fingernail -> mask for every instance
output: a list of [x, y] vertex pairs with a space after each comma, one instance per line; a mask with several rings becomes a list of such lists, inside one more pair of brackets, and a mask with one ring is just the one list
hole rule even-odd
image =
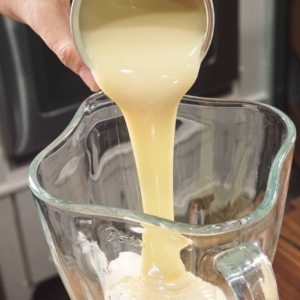
[[100, 90], [100, 89], [95, 81], [95, 80], [90, 70], [85, 66], [84, 66], [80, 69], [79, 74], [79, 75], [85, 83], [91, 90], [91, 91], [96, 92]]

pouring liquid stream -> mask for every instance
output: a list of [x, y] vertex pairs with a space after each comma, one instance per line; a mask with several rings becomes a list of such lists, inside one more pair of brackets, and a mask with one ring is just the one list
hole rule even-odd
[[[196, 80], [203, 57], [202, 50], [206, 28], [206, 12], [203, 0], [90, 0], [82, 1], [80, 16], [80, 26], [82, 42], [85, 47], [88, 63], [97, 83], [101, 88], [122, 110], [128, 127], [137, 167], [143, 203], [143, 208], [145, 213], [174, 221], [173, 188], [173, 156], [176, 116], [179, 102]], [[164, 299], [167, 293], [174, 299], [185, 297], [193, 300], [198, 293], [197, 299], [224, 299], [213, 285], [205, 282], [186, 271], [180, 257], [180, 251], [192, 242], [179, 234], [163, 229], [144, 225], [145, 229], [143, 237], [145, 245], [142, 251], [142, 274], [144, 279], [142, 283], [137, 279], [129, 280], [130, 291], [135, 296], [129, 299]], [[166, 286], [163, 294], [155, 291], [155, 280]], [[145, 297], [146, 290], [148, 295], [154, 295]]]

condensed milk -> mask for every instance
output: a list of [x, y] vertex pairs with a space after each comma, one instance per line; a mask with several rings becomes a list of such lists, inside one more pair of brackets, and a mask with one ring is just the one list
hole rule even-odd
[[[119, 106], [124, 115], [129, 131], [137, 167], [142, 196], [144, 213], [174, 221], [173, 186], [173, 156], [176, 116], [179, 102], [196, 80], [203, 57], [202, 48], [205, 36], [207, 23], [204, 0], [84, 0], [81, 5], [80, 16], [80, 26], [81, 38], [85, 49], [88, 65], [101, 89]], [[142, 253], [140, 276], [127, 276], [111, 287], [112, 291], [122, 288], [118, 299], [148, 300], [153, 299], [226, 299], [220, 290], [209, 283], [205, 282], [186, 271], [180, 257], [180, 251], [192, 243], [184, 236], [164, 229], [144, 225], [145, 231], [143, 237], [144, 247]]]

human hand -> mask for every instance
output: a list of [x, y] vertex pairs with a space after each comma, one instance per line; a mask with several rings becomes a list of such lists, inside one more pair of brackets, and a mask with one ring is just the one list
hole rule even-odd
[[8, 17], [20, 22], [28, 24], [44, 41], [51, 50], [53, 50], [62, 62], [73, 71], [78, 74], [92, 91], [98, 91], [99, 89], [89, 69], [83, 63], [76, 50], [71, 33], [69, 20], [70, 18], [70, 0], [0, 0], [0, 12]]

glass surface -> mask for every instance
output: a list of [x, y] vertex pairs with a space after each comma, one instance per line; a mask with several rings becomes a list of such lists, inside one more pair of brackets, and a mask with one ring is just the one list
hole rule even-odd
[[[143, 214], [138, 177], [127, 127], [120, 109], [101, 92], [90, 98], [81, 106], [72, 122], [62, 135], [36, 158], [30, 167], [29, 182], [55, 263], [72, 299], [105, 299], [107, 266], [123, 252], [141, 253], [143, 228], [141, 224], [151, 224], [179, 232], [192, 240], [194, 244], [181, 252], [181, 257], [188, 271], [221, 288], [230, 300], [234, 295], [225, 279], [216, 269], [215, 262], [217, 255], [257, 239], [268, 260], [272, 261], [275, 253], [283, 215], [295, 139], [295, 129], [290, 120], [282, 113], [268, 106], [247, 102], [200, 99], [186, 96], [180, 104], [177, 117], [174, 153], [174, 200], [175, 222], [170, 221]], [[246, 262], [238, 256], [235, 265], [241, 265]]]

